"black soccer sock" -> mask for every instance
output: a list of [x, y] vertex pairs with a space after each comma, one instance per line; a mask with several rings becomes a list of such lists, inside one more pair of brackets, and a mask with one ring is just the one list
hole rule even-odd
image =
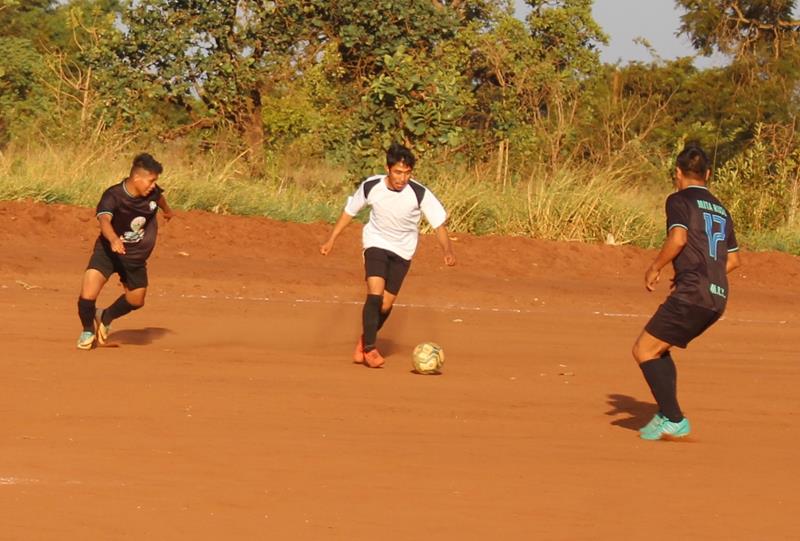
[[666, 351], [662, 356], [662, 358], [666, 359], [667, 365], [669, 368], [669, 372], [671, 377], [673, 393], [677, 396], [677, 372], [675, 364], [673, 360], [669, 351]]
[[683, 419], [683, 415], [679, 406], [677, 399], [675, 385], [675, 367], [671, 358], [667, 355], [641, 363], [640, 367], [655, 399], [659, 407], [660, 412], [672, 422], [679, 422]]
[[392, 311], [392, 310], [391, 306], [386, 312], [381, 311], [379, 317], [378, 328], [376, 329], [380, 330], [383, 326], [386, 321], [389, 317]]
[[377, 337], [377, 332], [379, 327], [380, 313], [383, 297], [382, 295], [376, 295], [368, 294], [363, 308], [362, 315], [363, 335], [365, 352], [375, 349], [375, 345]]
[[85, 332], [94, 332], [94, 321], [96, 306], [96, 301], [79, 297], [77, 304], [79, 317], [82, 325]]
[[114, 320], [127, 314], [132, 311], [142, 307], [131, 305], [123, 293], [115, 302], [102, 312], [102, 321], [104, 325], [109, 325]]

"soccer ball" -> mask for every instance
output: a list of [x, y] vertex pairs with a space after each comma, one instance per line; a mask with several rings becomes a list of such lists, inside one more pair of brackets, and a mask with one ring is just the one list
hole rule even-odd
[[432, 342], [425, 342], [416, 346], [412, 355], [412, 362], [414, 371], [420, 374], [433, 374], [441, 372], [444, 362], [444, 354], [443, 350], [439, 345]]

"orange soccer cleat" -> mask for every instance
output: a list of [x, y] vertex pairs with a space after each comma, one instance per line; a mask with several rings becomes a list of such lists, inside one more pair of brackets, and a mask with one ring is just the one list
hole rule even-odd
[[364, 363], [365, 360], [363, 336], [364, 335], [360, 336], [353, 354], [353, 358], [354, 362], [359, 363]]
[[373, 349], [364, 353], [364, 359], [368, 366], [373, 368], [377, 368], [383, 365], [385, 361], [377, 349]]

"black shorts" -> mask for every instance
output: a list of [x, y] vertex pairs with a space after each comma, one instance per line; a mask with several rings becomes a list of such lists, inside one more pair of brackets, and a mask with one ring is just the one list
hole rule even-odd
[[391, 251], [380, 248], [371, 247], [364, 250], [365, 279], [371, 276], [376, 276], [384, 278], [385, 282], [385, 290], [393, 295], [397, 295], [400, 289], [404, 279], [410, 267], [411, 261], [403, 258]]
[[670, 296], [657, 310], [645, 327], [646, 331], [653, 336], [674, 346], [685, 348], [689, 342], [704, 332], [721, 317], [722, 313], [699, 306], [687, 303]]
[[117, 254], [111, 251], [110, 245], [104, 243], [98, 239], [95, 244], [94, 249], [86, 269], [94, 269], [102, 273], [107, 280], [114, 273], [119, 274], [121, 282], [130, 290], [148, 287], [148, 278], [147, 274], [146, 261], [130, 261], [122, 258]]

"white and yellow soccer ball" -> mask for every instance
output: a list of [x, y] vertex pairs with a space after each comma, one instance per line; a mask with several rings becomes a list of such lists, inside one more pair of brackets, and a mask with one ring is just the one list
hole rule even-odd
[[412, 362], [414, 371], [420, 374], [435, 374], [441, 372], [445, 360], [443, 349], [438, 344], [431, 342], [425, 342], [415, 346], [412, 356]]

